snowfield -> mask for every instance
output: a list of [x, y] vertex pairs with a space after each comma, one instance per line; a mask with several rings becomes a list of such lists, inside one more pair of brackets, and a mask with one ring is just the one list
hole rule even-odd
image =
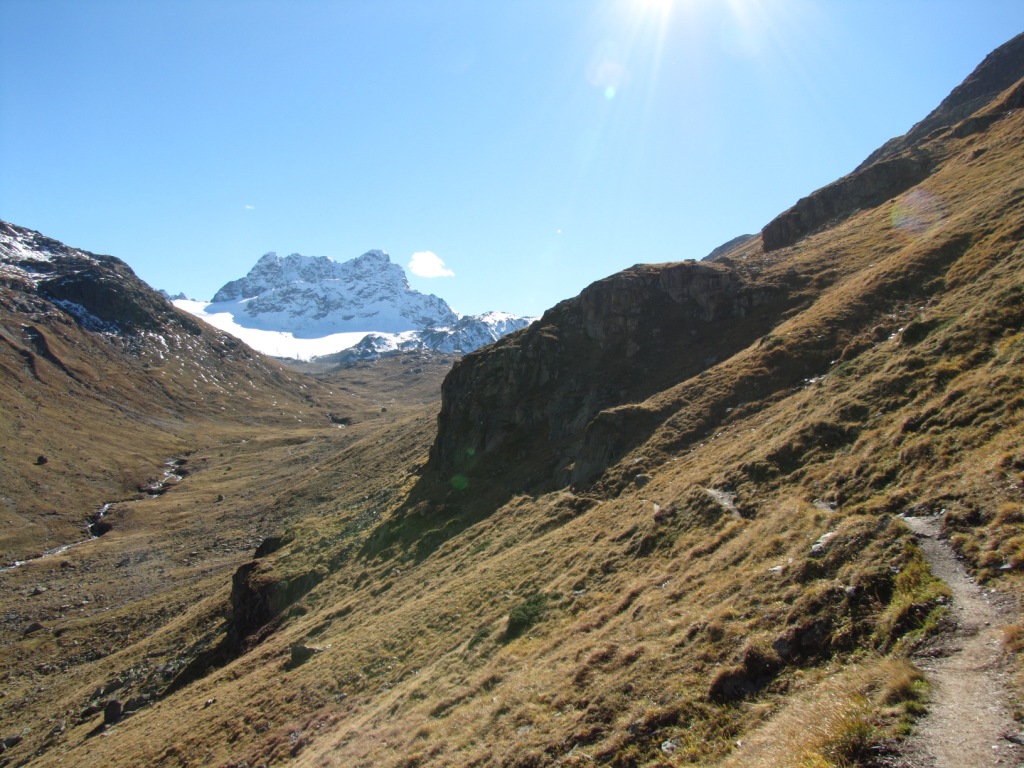
[[286, 357], [305, 361], [315, 357], [337, 352], [355, 345], [367, 335], [367, 331], [360, 331], [335, 333], [313, 338], [296, 338], [291, 331], [276, 331], [244, 327], [237, 323], [233, 314], [225, 311], [208, 313], [207, 309], [213, 303], [180, 299], [172, 302], [175, 306], [236, 337], [257, 351], [276, 357]]

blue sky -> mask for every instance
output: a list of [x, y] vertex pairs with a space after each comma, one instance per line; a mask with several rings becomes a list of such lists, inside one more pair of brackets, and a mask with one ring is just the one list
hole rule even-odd
[[875, 148], [923, 117], [989, 53], [1024, 29], [1024, 4], [1016, 0], [857, 2], [813, 0], [289, 0], [0, 0], [0, 217], [88, 250], [120, 256], [153, 286], [207, 300], [224, 282], [241, 276], [267, 251], [329, 256], [341, 262], [378, 247], [405, 267], [416, 253], [435, 253], [446, 276], [427, 278], [408, 273], [413, 287], [442, 296], [460, 313], [502, 310], [534, 315], [599, 279], [633, 264], [698, 258], [735, 235], [754, 232], [800, 197], [851, 170]]

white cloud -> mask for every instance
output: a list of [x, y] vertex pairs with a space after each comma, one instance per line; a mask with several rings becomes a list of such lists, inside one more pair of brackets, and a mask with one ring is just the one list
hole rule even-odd
[[445, 277], [453, 277], [455, 273], [446, 267], [444, 261], [434, 253], [430, 251], [422, 251], [413, 253], [408, 266], [409, 270], [414, 274], [420, 277], [428, 278]]
[[245, 210], [254, 210], [255, 208], [254, 206], [250, 204], [247, 204], [244, 206]]

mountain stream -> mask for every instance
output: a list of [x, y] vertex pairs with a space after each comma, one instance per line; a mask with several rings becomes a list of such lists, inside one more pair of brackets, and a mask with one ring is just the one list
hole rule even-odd
[[[112, 526], [104, 519], [116, 502], [109, 502], [104, 504], [88, 518], [86, 529], [88, 537], [81, 540], [61, 545], [45, 551], [34, 557], [13, 561], [9, 565], [0, 567], [0, 573], [11, 571], [28, 563], [62, 554], [73, 548], [94, 540], [98, 538], [111, 530]], [[140, 489], [149, 498], [155, 498], [166, 492], [170, 487], [183, 479], [184, 475], [178, 472], [185, 460], [176, 457], [172, 457], [164, 462], [164, 470], [161, 480], [156, 481], [145, 487]]]

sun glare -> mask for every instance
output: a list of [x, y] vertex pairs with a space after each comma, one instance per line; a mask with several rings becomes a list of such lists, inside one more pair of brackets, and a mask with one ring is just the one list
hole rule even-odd
[[669, 17], [676, 0], [628, 0], [633, 13], [650, 18], [655, 18], [660, 22], [665, 20]]
[[665, 12], [669, 10], [674, 3], [674, 0], [632, 0], [635, 6], [644, 11], [652, 11]]

